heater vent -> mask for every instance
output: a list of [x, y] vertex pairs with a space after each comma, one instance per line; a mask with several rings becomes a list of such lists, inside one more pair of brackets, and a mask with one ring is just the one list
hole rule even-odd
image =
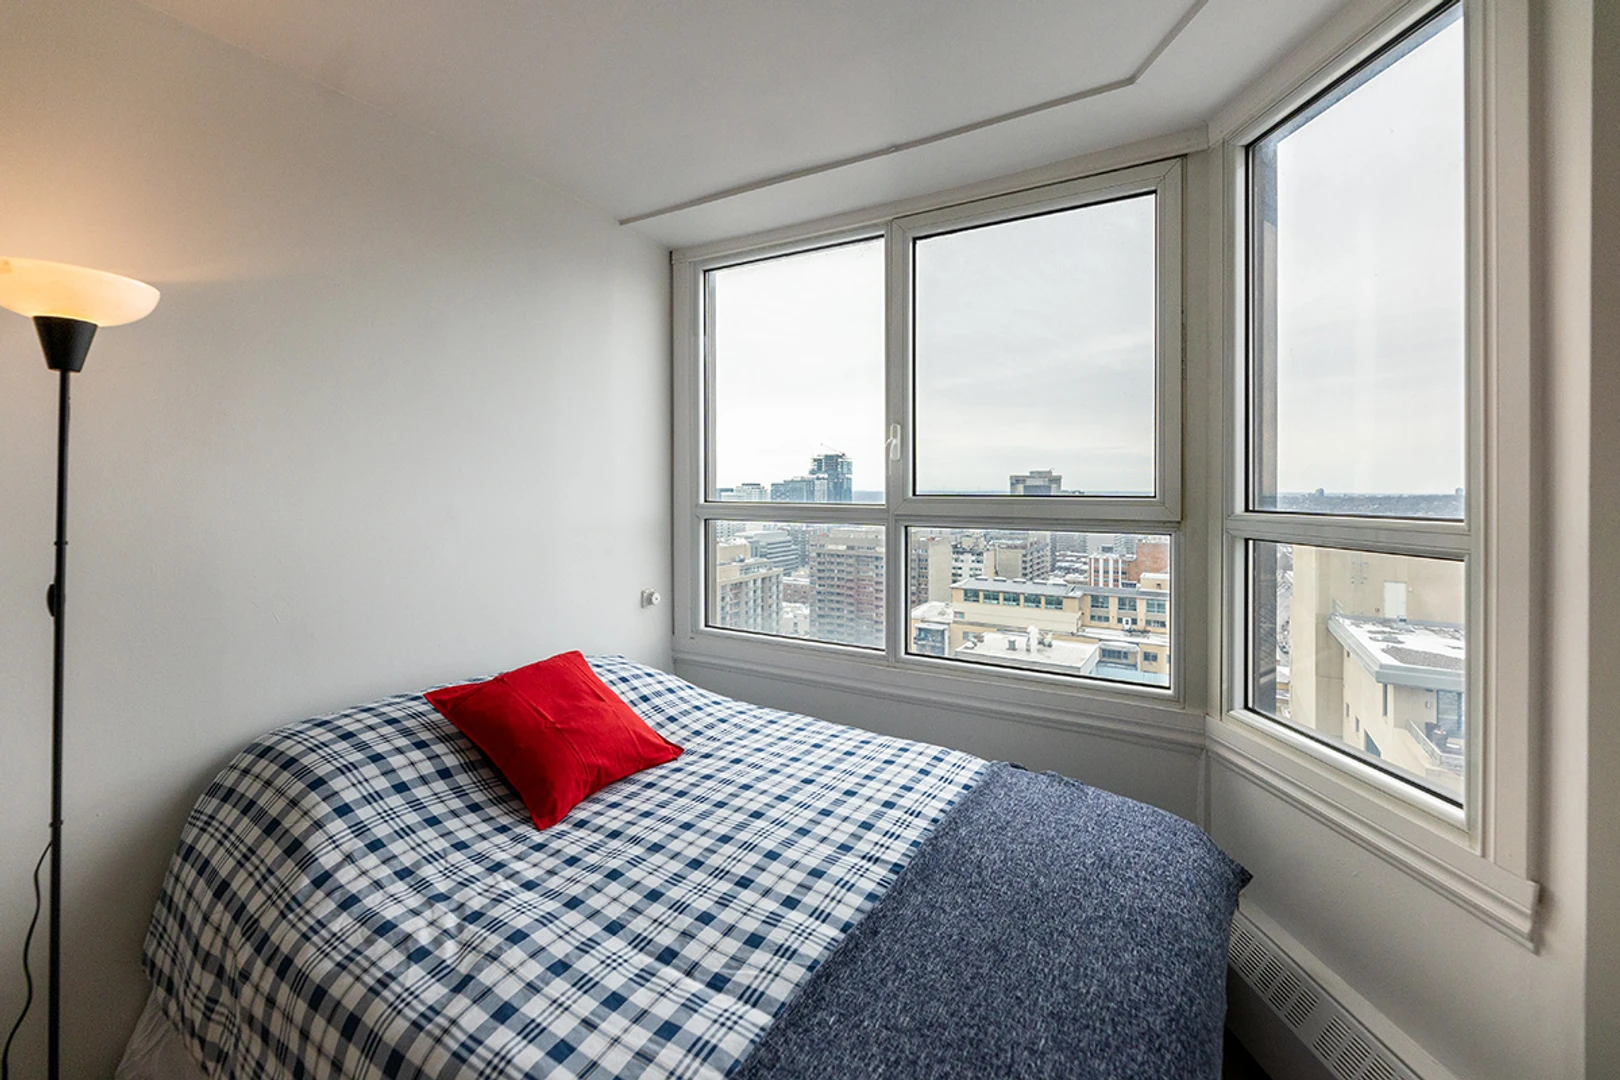
[[1279, 1011], [1290, 1027], [1297, 1030], [1316, 1009], [1320, 1002], [1320, 998], [1307, 988], [1302, 991], [1286, 1009]]
[[1319, 1059], [1336, 1080], [1419, 1080], [1399, 1058], [1346, 1010], [1258, 928], [1239, 912], [1234, 920], [1229, 942], [1230, 966]]
[[1398, 1074], [1382, 1058], [1372, 1058], [1363, 1071], [1363, 1080], [1398, 1080]]

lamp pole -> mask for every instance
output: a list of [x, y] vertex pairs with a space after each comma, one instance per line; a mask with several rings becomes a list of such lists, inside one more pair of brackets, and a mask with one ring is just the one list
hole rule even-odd
[[34, 319], [48, 367], [59, 373], [56, 504], [53, 579], [47, 590], [47, 608], [53, 620], [52, 717], [52, 779], [50, 835], [50, 884], [47, 1009], [48, 1026], [47, 1067], [48, 1080], [58, 1080], [60, 1073], [62, 799], [64, 747], [65, 624], [66, 586], [68, 465], [71, 375], [82, 368], [97, 326], [87, 321], [38, 315]]
[[[59, 374], [54, 574], [45, 597], [53, 622], [51, 812], [47, 850], [50, 861], [47, 1015], [47, 1073], [49, 1080], [59, 1080], [61, 1069], [61, 934], [65, 649], [68, 463], [71, 374], [81, 371], [98, 326], [130, 323], [149, 315], [160, 297], [157, 290], [142, 282], [97, 270], [33, 259], [0, 258], [0, 306], [33, 319], [48, 367]], [[8, 1074], [10, 1045], [26, 1017], [34, 992], [30, 977], [24, 1006], [0, 1053], [0, 1074]], [[28, 978], [27, 950], [35, 927], [31, 921], [25, 944], [24, 973]], [[38, 899], [38, 865], [33, 880]]]
[[71, 369], [59, 371], [59, 400], [54, 579], [47, 591], [47, 606], [54, 623], [52, 710], [52, 784], [50, 833], [49, 984], [47, 1004], [48, 1022], [48, 1080], [57, 1080], [60, 1075], [61, 866], [62, 862], [61, 831], [62, 821], [64, 681], [67, 526], [67, 482]]

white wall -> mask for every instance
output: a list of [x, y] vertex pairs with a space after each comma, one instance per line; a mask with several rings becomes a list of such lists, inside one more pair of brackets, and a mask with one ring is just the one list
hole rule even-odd
[[[668, 257], [595, 210], [504, 167], [286, 74], [129, 1], [11, 0], [0, 6], [0, 252], [90, 264], [147, 278], [165, 292], [148, 321], [102, 332], [74, 389], [67, 735], [65, 984], [67, 1076], [108, 1076], [145, 994], [137, 956], [163, 871], [190, 802], [231, 753], [255, 735], [283, 721], [580, 647], [668, 665], [668, 609], [639, 609], [640, 586], [669, 587]], [[55, 385], [26, 321], [0, 312], [0, 941], [0, 1017], [8, 1028], [23, 997], [19, 955], [32, 900], [28, 874], [47, 834], [50, 624], [42, 603], [51, 563]], [[43, 1075], [43, 1004], [37, 1001], [15, 1075]]]
[[676, 663], [675, 673], [716, 693], [887, 734], [956, 748], [995, 760], [1011, 760], [1036, 771], [1055, 771], [1158, 806], [1192, 820], [1199, 819], [1203, 751], [1197, 745], [1170, 749], [1148, 737], [1134, 738], [1016, 718], [952, 704], [948, 699], [925, 703], [875, 695], [850, 688], [833, 688], [812, 679], [798, 680], [758, 675], [699, 660], [683, 659]]

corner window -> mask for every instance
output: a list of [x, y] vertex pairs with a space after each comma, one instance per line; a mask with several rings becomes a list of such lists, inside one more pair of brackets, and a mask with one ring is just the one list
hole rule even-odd
[[[867, 650], [899, 666], [952, 665], [1000, 677], [1065, 676], [1131, 692], [1171, 692], [1176, 647], [1164, 606], [1172, 596], [1180, 514], [1181, 315], [1180, 164], [1163, 163], [913, 215], [860, 234], [685, 263], [696, 344], [697, 424], [681, 425], [680, 449], [693, 478], [689, 551], [703, 587], [683, 594], [697, 643], [723, 634], [779, 643], [813, 667], [807, 647]], [[1151, 624], [1135, 598], [1148, 591], [1160, 600]]]
[[1468, 696], [1475, 535], [1467, 482], [1470, 447], [1464, 47], [1462, 7], [1453, 3], [1417, 25], [1249, 145], [1247, 437], [1240, 506], [1229, 522], [1243, 569], [1246, 656], [1242, 708], [1303, 735], [1332, 756], [1354, 760], [1460, 808], [1467, 801], [1470, 756], [1477, 744]]

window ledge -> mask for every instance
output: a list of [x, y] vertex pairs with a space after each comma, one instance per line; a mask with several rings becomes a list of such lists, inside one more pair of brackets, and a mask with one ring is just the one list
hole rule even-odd
[[804, 685], [856, 692], [887, 700], [972, 710], [1015, 722], [1092, 734], [1193, 755], [1204, 750], [1203, 715], [1186, 709], [1173, 700], [1136, 700], [1088, 687], [1051, 685], [1045, 681], [987, 672], [958, 673], [912, 657], [898, 664], [877, 653], [865, 657], [849, 649], [806, 645], [795, 642], [758, 642], [731, 635], [703, 635], [678, 644], [672, 653], [676, 662]]
[[1505, 869], [1468, 848], [1462, 840], [1447, 833], [1441, 822], [1427, 823], [1417, 819], [1421, 811], [1400, 809], [1368, 796], [1352, 782], [1330, 774], [1324, 766], [1253, 731], [1238, 718], [1210, 719], [1207, 730], [1211, 761], [1249, 779], [1420, 882], [1523, 947], [1535, 952], [1539, 885]]

